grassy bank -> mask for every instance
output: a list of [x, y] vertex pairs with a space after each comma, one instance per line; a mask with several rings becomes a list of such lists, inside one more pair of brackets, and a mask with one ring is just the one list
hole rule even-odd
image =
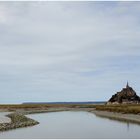
[[114, 112], [130, 113], [135, 114], [139, 114], [140, 112], [140, 104], [129, 104], [125, 105], [127, 104], [111, 105], [103, 105], [87, 104], [17, 104], [15, 105], [0, 105], [0, 109], [1, 111], [3, 110], [16, 112], [25, 111], [29, 113], [31, 110], [32, 114], [34, 112], [32, 111], [40, 113], [43, 112], [41, 113], [48, 111], [46, 110], [50, 110], [56, 108], [61, 110], [62, 108], [67, 110], [67, 108], [72, 109], [80, 109], [82, 110], [84, 108], [88, 108], [105, 111]]
[[8, 117], [12, 120], [11, 121], [10, 123], [1, 123], [0, 126], [0, 131], [5, 131], [18, 128], [24, 127], [31, 126], [39, 124], [40, 123], [36, 121], [27, 117], [22, 114], [16, 113], [11, 113], [13, 114], [8, 114], [7, 117]]
[[59, 108], [57, 109], [62, 108], [95, 108], [95, 105], [93, 104], [88, 105], [90, 104], [14, 104], [16, 105], [12, 104], [6, 104], [4, 105], [0, 105], [0, 110], [12, 111], [13, 112], [20, 110], [25, 111], [40, 110], [47, 110], [53, 108]]
[[140, 105], [138, 104], [126, 104], [128, 105], [124, 104], [119, 104], [121, 105], [97, 105], [95, 106], [96, 110], [106, 111], [113, 112], [130, 113], [131, 114], [140, 114]]

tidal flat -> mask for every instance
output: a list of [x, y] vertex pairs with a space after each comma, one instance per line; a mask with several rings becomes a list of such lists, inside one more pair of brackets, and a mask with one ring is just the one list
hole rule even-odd
[[75, 138], [76, 139], [84, 139], [82, 138], [92, 139], [97, 138], [95, 139], [102, 138], [100, 139], [108, 138], [106, 139], [113, 138], [140, 138], [139, 132], [140, 130], [140, 125], [135, 124], [131, 123], [125, 122], [116, 121], [103, 118], [97, 116], [93, 113], [84, 111], [77, 110], [73, 111], [68, 110], [66, 111], [52, 112], [32, 114], [26, 115], [29, 118], [31, 118], [38, 121], [39, 123], [40, 124], [29, 127], [16, 129], [0, 133], [0, 138], [7, 139], [11, 138], [18, 139], [27, 139], [25, 138], [32, 139], [37, 139], [35, 138], [42, 139], [53, 139], [51, 138], [58, 139], [63, 139], [63, 138], [67, 139], [71, 138], [71, 139]]
[[[126, 113], [122, 111], [125, 107], [127, 105], [118, 106], [117, 107], [122, 109], [120, 112], [112, 110], [105, 110], [105, 108], [110, 107], [114, 108], [117, 106], [102, 105], [1, 105], [0, 107], [1, 113], [0, 111], [1, 117], [0, 116], [1, 121], [0, 126], [0, 131], [5, 131], [18, 128], [25, 127], [26, 127], [24, 130], [28, 128], [28, 126], [40, 125], [40, 122], [38, 118], [37, 119], [35, 118], [32, 119], [32, 114], [36, 114], [35, 115], [44, 113], [46, 115], [47, 114], [57, 112], [55, 113], [67, 112], [85, 112], [89, 113], [88, 112], [94, 115], [99, 118], [99, 117], [106, 118], [113, 120], [118, 120], [116, 121], [132, 124], [137, 124], [139, 128], [137, 129], [140, 129], [140, 117], [139, 113]], [[138, 109], [140, 106], [140, 105], [128, 105], [128, 108], [136, 108], [138, 111]]]

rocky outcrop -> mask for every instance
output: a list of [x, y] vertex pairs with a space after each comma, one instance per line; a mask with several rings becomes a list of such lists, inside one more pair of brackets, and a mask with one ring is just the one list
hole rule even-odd
[[133, 103], [140, 103], [140, 98], [133, 89], [133, 88], [128, 85], [128, 82], [125, 89], [124, 87], [120, 92], [118, 92], [111, 97], [107, 103], [108, 104], [119, 104], [124, 103], [122, 104]]
[[18, 113], [11, 113], [13, 114], [8, 114], [7, 117], [8, 117], [12, 120], [11, 121], [10, 123], [1, 123], [0, 126], [0, 131], [4, 131], [8, 130], [13, 129], [24, 127], [31, 126], [39, 124], [40, 123], [36, 121], [27, 117], [22, 114]]

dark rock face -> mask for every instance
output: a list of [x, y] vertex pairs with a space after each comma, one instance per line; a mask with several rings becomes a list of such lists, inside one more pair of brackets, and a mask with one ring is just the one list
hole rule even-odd
[[112, 104], [127, 103], [140, 103], [140, 98], [133, 89], [131, 86], [130, 88], [127, 82], [126, 88], [124, 88], [119, 92], [118, 92], [111, 97], [107, 103], [108, 104]]

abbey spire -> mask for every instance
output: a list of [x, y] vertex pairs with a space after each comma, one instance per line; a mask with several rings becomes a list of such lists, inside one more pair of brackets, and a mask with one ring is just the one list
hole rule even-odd
[[129, 88], [129, 85], [127, 80], [127, 83], [126, 88]]

